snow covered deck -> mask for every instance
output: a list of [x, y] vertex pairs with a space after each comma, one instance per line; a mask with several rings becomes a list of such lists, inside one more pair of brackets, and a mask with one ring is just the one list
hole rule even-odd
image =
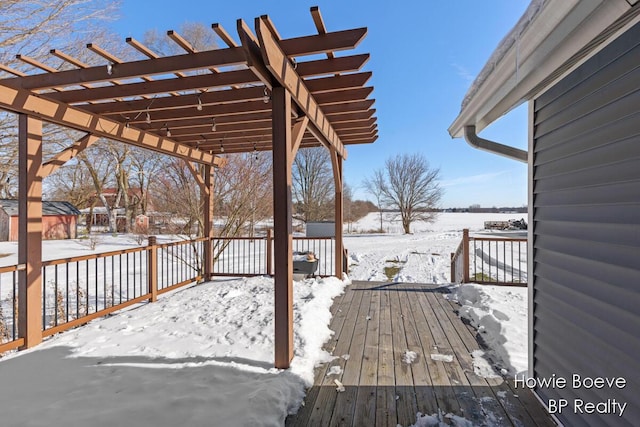
[[[513, 381], [498, 377], [488, 378], [475, 374], [473, 352], [480, 350], [473, 331], [464, 324], [455, 313], [455, 305], [441, 296], [448, 290], [437, 285], [370, 282], [353, 282], [342, 296], [335, 299], [332, 309], [333, 317], [330, 328], [335, 331], [335, 336], [324, 347], [337, 358], [317, 369], [315, 383], [307, 392], [304, 405], [296, 415], [287, 418], [286, 426], [350, 425], [392, 426], [433, 425], [439, 413], [444, 423], [458, 425], [525, 426], [551, 426], [555, 425], [543, 407], [528, 389], [514, 389]], [[434, 418], [417, 420], [417, 412]], [[345, 391], [336, 391], [342, 384]]]

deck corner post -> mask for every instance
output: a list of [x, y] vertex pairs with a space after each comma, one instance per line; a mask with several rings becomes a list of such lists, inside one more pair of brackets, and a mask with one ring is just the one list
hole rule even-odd
[[42, 272], [42, 180], [41, 172], [42, 164], [42, 121], [24, 114], [19, 114], [19, 149], [18, 167], [19, 175], [19, 214], [18, 263], [26, 267], [18, 272], [18, 336], [24, 339], [24, 344], [21, 349], [31, 348], [40, 343], [43, 337]]
[[148, 291], [150, 295], [149, 302], [156, 302], [158, 294], [157, 250], [157, 240], [156, 236], [149, 236], [148, 239], [147, 262], [148, 264]]
[[470, 264], [469, 241], [469, 229], [463, 229], [463, 283], [469, 283], [470, 281], [469, 273], [470, 269]]

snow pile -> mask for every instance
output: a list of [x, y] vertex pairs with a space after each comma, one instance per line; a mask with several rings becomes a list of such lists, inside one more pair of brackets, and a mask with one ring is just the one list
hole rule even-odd
[[453, 362], [453, 355], [439, 354], [431, 354], [430, 356], [432, 360], [437, 361], [447, 362], [449, 363]]
[[485, 352], [481, 350], [476, 350], [471, 353], [473, 359], [473, 363], [474, 373], [479, 376], [486, 378], [492, 378], [499, 377], [494, 369], [489, 362], [485, 356]]
[[[54, 337], [37, 349], [41, 351], [69, 348], [72, 357], [103, 370], [111, 368], [116, 376], [119, 369], [133, 370], [143, 378], [170, 377], [180, 369], [181, 385], [166, 389], [164, 398], [169, 400], [169, 405], [176, 405], [188, 396], [210, 401], [211, 413], [194, 414], [196, 425], [212, 415], [224, 425], [283, 425], [287, 414], [296, 412], [304, 397], [304, 389], [313, 383], [313, 367], [332, 358], [321, 347], [333, 333], [328, 327], [331, 316], [329, 309], [334, 297], [342, 293], [346, 283], [333, 278], [319, 280], [311, 279], [294, 283], [294, 326], [295, 354], [289, 370], [272, 369], [274, 353], [273, 279], [264, 277], [255, 278], [219, 280], [181, 290], [160, 298], [156, 303], [140, 305], [137, 309], [124, 311], [117, 315], [96, 320], [85, 326]], [[50, 414], [62, 425], [71, 420], [73, 412], [61, 405], [60, 410]], [[151, 399], [158, 399], [155, 392], [130, 396], [139, 406], [152, 405]], [[105, 418], [124, 416], [115, 408], [102, 414]], [[104, 390], [106, 394], [119, 393], [124, 386], [116, 384], [118, 390]], [[199, 407], [196, 401], [189, 403], [184, 404]], [[66, 376], [78, 375], [67, 371]], [[193, 391], [184, 391], [185, 386]], [[61, 390], [62, 395], [70, 391]]]
[[332, 365], [326, 375], [328, 376], [335, 375], [341, 375], [343, 372], [342, 367], [338, 365], [334, 365], [333, 367]]
[[468, 320], [478, 331], [483, 341], [489, 349], [486, 355], [493, 363], [510, 375], [526, 372], [528, 368], [527, 338], [527, 288], [471, 284], [464, 284], [456, 288], [450, 296], [461, 305], [460, 316]]
[[417, 353], [413, 351], [407, 350], [404, 351], [402, 358], [402, 362], [406, 364], [410, 364], [414, 363], [417, 359]]
[[[408, 427], [447, 427], [451, 425], [462, 427], [474, 427], [473, 423], [466, 418], [454, 415], [449, 413], [444, 415], [442, 414], [435, 414], [429, 415], [418, 412], [416, 423]], [[446, 418], [449, 422], [445, 422]]]

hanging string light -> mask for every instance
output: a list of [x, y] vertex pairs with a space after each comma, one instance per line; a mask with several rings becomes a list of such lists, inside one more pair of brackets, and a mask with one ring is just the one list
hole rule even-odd
[[266, 86], [264, 88], [263, 102], [266, 104], [269, 103], [270, 99], [271, 99], [270, 95]]
[[212, 119], [212, 124], [211, 131], [214, 132], [216, 131], [217, 127], [216, 120], [214, 116]]
[[196, 108], [198, 111], [202, 111], [203, 109], [203, 107], [201, 99], [201, 93], [197, 98], [198, 103], [196, 107]]

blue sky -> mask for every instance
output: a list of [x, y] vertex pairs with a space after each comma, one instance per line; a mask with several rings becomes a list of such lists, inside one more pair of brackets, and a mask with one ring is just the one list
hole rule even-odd
[[[374, 96], [380, 137], [374, 144], [348, 147], [349, 156], [344, 165], [345, 180], [354, 190], [357, 198], [369, 197], [361, 187], [362, 179], [383, 166], [386, 159], [398, 153], [423, 152], [432, 166], [440, 168], [444, 196], [441, 207], [466, 207], [477, 203], [484, 207], [499, 206], [524, 206], [527, 201], [527, 168], [525, 164], [473, 149], [463, 139], [450, 139], [447, 129], [459, 112], [461, 101], [471, 83], [504, 35], [513, 27], [528, 5], [528, 0], [432, 0], [392, 1], [373, 0], [325, 1], [285, 0], [271, 1], [245, 0], [223, 1], [199, 0], [122, 0], [120, 16], [112, 25], [113, 29], [124, 37], [131, 36], [140, 39], [145, 31], [155, 28], [161, 32], [172, 29], [178, 30], [184, 22], [221, 23], [234, 37], [236, 19], [242, 18], [253, 26], [253, 17], [269, 14], [284, 39], [313, 33], [315, 29], [309, 10], [310, 6], [319, 6], [329, 31], [367, 26], [368, 35], [358, 48], [358, 52], [370, 52], [371, 58], [364, 69], [373, 71]], [[527, 146], [527, 110], [524, 104], [481, 132], [482, 137], [522, 148]]]

